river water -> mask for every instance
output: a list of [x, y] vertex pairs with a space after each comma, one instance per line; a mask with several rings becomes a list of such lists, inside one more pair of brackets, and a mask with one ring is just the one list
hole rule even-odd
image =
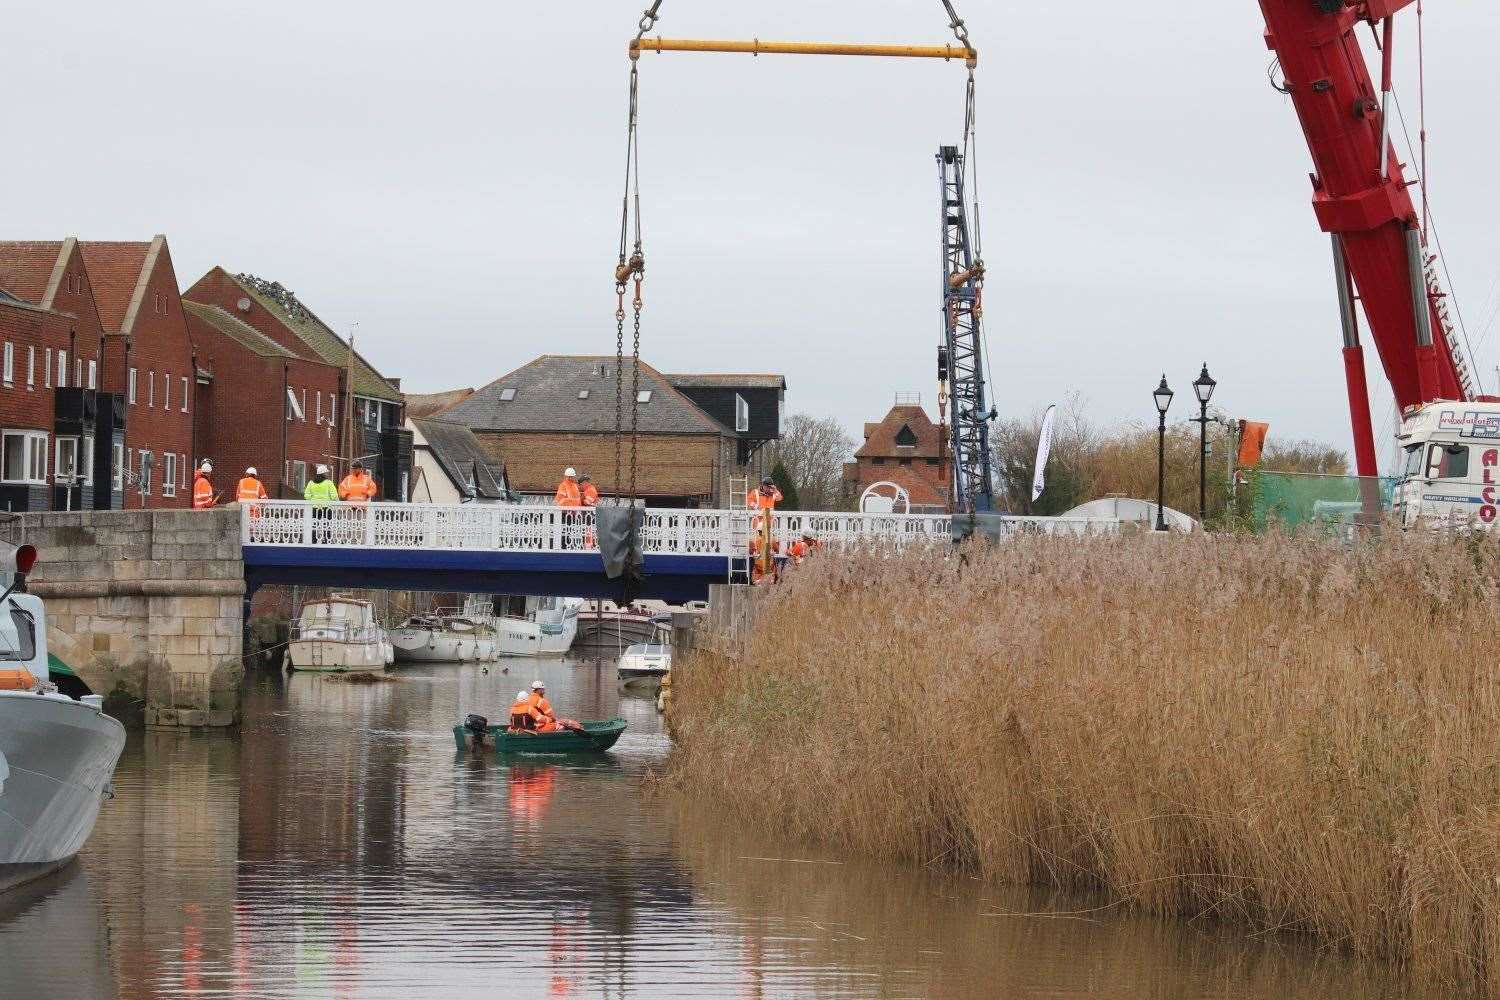
[[[401, 669], [392, 683], [354, 686], [314, 674], [254, 675], [247, 683], [246, 724], [237, 736], [163, 732], [132, 735], [94, 836], [77, 864], [0, 900], [0, 998], [292, 998], [563, 997], [1118, 998], [1378, 998], [1406, 996], [1388, 972], [1317, 952], [1299, 940], [1251, 939], [1232, 929], [1121, 917], [1079, 901], [839, 857], [752, 833], [703, 805], [653, 788], [670, 749], [652, 700], [618, 694], [612, 664], [513, 661], [506, 665]], [[508, 761], [456, 752], [450, 726], [466, 711], [499, 717], [518, 689], [540, 676], [560, 714], [581, 718], [626, 717], [631, 727], [608, 759], [591, 762]]]

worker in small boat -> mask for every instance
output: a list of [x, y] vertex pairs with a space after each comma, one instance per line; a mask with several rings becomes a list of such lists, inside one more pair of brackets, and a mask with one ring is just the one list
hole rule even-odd
[[746, 496], [746, 504], [747, 508], [765, 511], [771, 511], [785, 498], [770, 476], [763, 478], [760, 485], [749, 490]]
[[258, 474], [256, 468], [252, 466], [246, 469], [243, 477], [237, 485], [237, 501], [243, 505], [250, 504], [249, 511], [252, 518], [258, 517], [260, 512], [258, 507], [254, 505], [254, 501], [268, 499], [264, 486], [258, 478]]
[[378, 488], [373, 478], [369, 475], [361, 461], [354, 461], [350, 471], [338, 485], [338, 497], [348, 503], [366, 504], [378, 494]]
[[589, 508], [597, 507], [599, 500], [599, 492], [592, 482], [591, 477], [587, 472], [578, 477], [578, 486], [580, 494], [580, 502], [582, 507]]
[[215, 505], [216, 499], [210, 477], [212, 470], [211, 462], [204, 460], [195, 473], [192, 504], [193, 509], [209, 509]]
[[557, 488], [555, 495], [555, 502], [556, 506], [567, 509], [575, 509], [582, 506], [582, 496], [575, 468], [569, 467], [564, 470], [563, 477]]
[[546, 697], [546, 688], [544, 682], [537, 680], [531, 685], [531, 693], [528, 702], [533, 712], [537, 730], [541, 732], [557, 731], [561, 727], [549, 701]]
[[537, 714], [531, 702], [531, 697], [527, 690], [518, 691], [509, 713], [509, 729], [517, 731], [533, 731], [537, 729]]

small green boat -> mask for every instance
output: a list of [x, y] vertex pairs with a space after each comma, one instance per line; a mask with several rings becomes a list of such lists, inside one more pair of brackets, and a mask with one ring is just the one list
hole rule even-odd
[[[543, 754], [596, 753], [609, 750], [625, 731], [627, 724], [623, 717], [604, 721], [583, 722], [581, 731], [567, 730], [546, 733], [524, 732], [513, 732], [503, 725], [486, 725], [486, 742], [492, 744], [498, 753], [536, 753]], [[474, 734], [465, 724], [459, 724], [452, 729], [459, 750], [467, 749]]]

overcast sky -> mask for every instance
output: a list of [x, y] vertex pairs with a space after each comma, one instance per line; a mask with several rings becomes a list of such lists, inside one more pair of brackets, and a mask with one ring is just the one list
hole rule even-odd
[[[414, 392], [481, 384], [543, 352], [612, 353], [612, 288], [624, 139], [627, 45], [643, 0], [586, 0], [563, 4], [200, 2], [85, 3], [19, 5], [7, 11], [3, 86], [8, 154], [0, 159], [5, 238], [141, 239], [166, 232], [184, 288], [215, 263], [281, 280], [341, 333], [357, 322], [360, 351]], [[980, 51], [980, 172], [988, 287], [987, 327], [999, 412], [1019, 415], [1078, 392], [1097, 421], [1151, 418], [1150, 393], [1163, 369], [1180, 394], [1175, 416], [1186, 417], [1189, 384], [1206, 359], [1231, 414], [1272, 421], [1274, 434], [1349, 443], [1328, 245], [1309, 209], [1309, 156], [1289, 102], [1269, 87], [1259, 6], [1250, 0], [1206, 4], [1030, 3], [960, 2]], [[936, 147], [960, 138], [963, 70], [943, 62], [667, 54], [642, 58], [643, 171], [648, 274], [642, 357], [664, 370], [780, 371], [790, 380], [789, 409], [835, 416], [852, 429], [883, 414], [897, 392], [920, 392], [931, 406], [939, 319]], [[1427, 72], [1434, 205], [1460, 302], [1492, 391], [1500, 340], [1491, 330], [1500, 301], [1500, 233], [1488, 187], [1498, 157], [1491, 98], [1497, 91], [1500, 9], [1489, 3], [1430, 4]], [[660, 32], [668, 36], [943, 43], [949, 36], [939, 2], [664, 2]], [[1400, 66], [1409, 116], [1416, 113], [1415, 65]], [[1389, 394], [1370, 351], [1378, 414], [1389, 414]]]

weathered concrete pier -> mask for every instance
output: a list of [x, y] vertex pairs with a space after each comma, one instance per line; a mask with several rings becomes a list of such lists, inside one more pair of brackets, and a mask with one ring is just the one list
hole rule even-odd
[[38, 560], [27, 587], [47, 603], [49, 653], [105, 699], [111, 715], [153, 726], [228, 726], [238, 722], [245, 584], [238, 509], [206, 511], [94, 511], [23, 515], [20, 538], [38, 548]]

